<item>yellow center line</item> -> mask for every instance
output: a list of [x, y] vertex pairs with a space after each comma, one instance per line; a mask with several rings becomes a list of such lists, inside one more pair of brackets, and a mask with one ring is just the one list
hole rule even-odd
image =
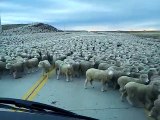
[[[36, 96], [42, 88], [47, 82], [48, 81], [48, 77], [45, 75], [46, 76], [41, 76], [41, 77], [28, 91], [28, 93], [27, 91], [25, 95], [24, 93], [24, 96], [22, 98], [23, 100], [27, 100], [32, 101]], [[47, 73], [50, 78], [51, 75], [51, 73], [52, 75], [55, 71], [56, 70], [52, 69]]]
[[[34, 99], [45, 84], [47, 83], [48, 79], [48, 78], [49, 77], [55, 73], [55, 69], [53, 68], [52, 67], [48, 73], [47, 72], [48, 76], [48, 77], [45, 75], [46, 76], [41, 76], [39, 80], [37, 80], [37, 82], [26, 92], [22, 98], [22, 100], [26, 100], [30, 101], [34, 100]], [[13, 110], [15, 113], [15, 111], [20, 112], [22, 111], [17, 110]]]

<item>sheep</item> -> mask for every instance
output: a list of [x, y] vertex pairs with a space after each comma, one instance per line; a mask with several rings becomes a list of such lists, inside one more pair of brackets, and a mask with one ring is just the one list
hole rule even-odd
[[15, 79], [22, 78], [22, 73], [20, 73], [16, 71], [14, 71], [13, 74], [13, 78]]
[[95, 68], [91, 68], [87, 70], [86, 73], [86, 78], [84, 86], [86, 90], [87, 86], [87, 84], [89, 81], [92, 87], [94, 86], [92, 84], [93, 80], [98, 81], [102, 83], [101, 91], [104, 92], [105, 91], [105, 87], [106, 83], [108, 83], [110, 80], [113, 73], [111, 72], [113, 71], [108, 71], [96, 69]]
[[80, 64], [80, 71], [82, 74], [82, 75], [86, 73], [87, 70], [94, 67], [94, 63], [93, 63], [89, 61], [81, 61]]
[[129, 77], [138, 78], [140, 77], [141, 73], [139, 72], [138, 65], [136, 66], [131, 66], [130, 69], [130, 73]]
[[80, 76], [79, 73], [80, 67], [80, 63], [79, 62], [75, 62], [71, 64], [73, 68], [74, 76], [79, 77]]
[[117, 82], [118, 78], [122, 76], [128, 76], [130, 74], [129, 69], [124, 67], [125, 68], [122, 67], [112, 66], [107, 69], [108, 70], [109, 70], [113, 72], [113, 73], [110, 83], [113, 85], [114, 89], [118, 88], [119, 86]]
[[57, 72], [60, 68], [60, 67], [63, 63], [64, 62], [60, 60], [56, 60], [55, 63], [55, 68], [56, 74], [57, 76]]
[[160, 84], [160, 75], [156, 74], [158, 75], [153, 75], [150, 79], [150, 84], [154, 83], [155, 82], [159, 82]]
[[101, 70], [106, 70], [111, 66], [107, 63], [101, 63], [98, 65], [98, 69]]
[[43, 68], [43, 76], [46, 74], [48, 78], [48, 73], [51, 67], [51, 65], [48, 60], [42, 60], [44, 61], [40, 61], [38, 65], [39, 68]]
[[128, 83], [124, 86], [124, 90], [123, 93], [124, 91], [123, 95], [124, 93], [126, 97], [127, 95], [127, 101], [133, 106], [145, 106], [146, 108], [146, 109], [150, 110], [153, 106], [153, 101], [157, 99], [157, 98], [160, 93], [160, 88], [158, 83], [155, 83], [151, 85], [146, 85], [134, 82], [130, 82]]
[[154, 101], [154, 105], [149, 114], [149, 116], [150, 116], [156, 119], [156, 120], [160, 120], [160, 95], [157, 97], [159, 98]]
[[[13, 64], [9, 63], [6, 64], [6, 69], [9, 69], [11, 74], [13, 75], [14, 78], [17, 78], [16, 76], [19, 76], [20, 73], [22, 75], [23, 72], [24, 72], [24, 63], [22, 62], [13, 63]], [[19, 78], [19, 77], [18, 78]]]
[[35, 67], [36, 69], [39, 63], [37, 58], [32, 58], [30, 59], [25, 59], [24, 61], [26, 72], [30, 73], [29, 70], [30, 68], [32, 73], [34, 70], [33, 70]]
[[148, 77], [150, 81], [151, 79], [151, 77], [158, 74], [158, 72], [156, 68], [150, 68], [148, 71]]
[[122, 76], [118, 78], [118, 83], [120, 87], [119, 91], [121, 92], [121, 101], [123, 101], [123, 100], [124, 94], [123, 96], [124, 86], [129, 82], [134, 82], [144, 84], [148, 84], [149, 83], [148, 76], [147, 74], [141, 74], [139, 79], [126, 76]]
[[150, 80], [149, 78], [150, 82], [149, 84], [158, 83], [160, 83], [160, 74], [159, 76], [158, 72], [156, 68], [153, 68], [149, 69], [148, 73]]
[[66, 81], [69, 82], [69, 78], [68, 78], [69, 76], [71, 81], [72, 81], [73, 69], [72, 65], [67, 63], [62, 62], [64, 61], [58, 60], [55, 62], [56, 70], [58, 69], [57, 76], [57, 81], [59, 78], [60, 73], [61, 74], [65, 74], [66, 76]]

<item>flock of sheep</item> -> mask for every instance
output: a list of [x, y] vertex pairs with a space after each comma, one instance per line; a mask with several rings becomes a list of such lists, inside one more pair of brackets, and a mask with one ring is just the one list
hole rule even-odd
[[47, 74], [52, 66], [56, 69], [57, 79], [60, 79], [60, 75], [66, 75], [66, 81], [70, 81], [74, 80], [74, 77], [78, 77], [82, 75], [86, 76], [86, 79], [84, 83], [84, 87], [88, 89], [88, 81], [90, 84], [93, 88], [93, 81], [98, 81], [102, 83], [101, 91], [107, 90], [106, 84], [108, 84], [108, 87], [112, 87], [119, 90], [121, 94], [121, 100], [123, 101], [125, 97], [129, 103], [134, 106], [143, 106], [149, 110], [150, 110], [149, 116], [151, 116], [156, 119], [160, 120], [160, 52], [160, 43], [151, 39], [144, 39], [128, 34], [123, 33], [103, 32], [61, 32], [35, 33], [17, 34], [13, 32], [13, 34], [2, 34], [0, 37], [0, 73], [3, 74], [7, 73], [12, 75], [16, 79], [33, 72], [41, 68], [44, 70], [43, 75]]

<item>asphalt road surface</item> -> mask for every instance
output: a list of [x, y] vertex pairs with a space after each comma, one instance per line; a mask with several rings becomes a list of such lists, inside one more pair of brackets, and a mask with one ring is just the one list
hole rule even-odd
[[55, 76], [52, 72], [50, 78], [48, 79], [40, 80], [41, 76], [41, 72], [39, 71], [34, 73], [33, 73], [23, 77], [23, 78], [18, 79], [14, 79], [9, 75], [2, 76], [0, 80], [0, 97], [4, 97], [15, 98], [24, 99], [24, 96], [26, 96], [30, 95], [32, 97], [29, 99], [26, 97], [25, 99], [43, 103], [51, 105], [65, 109], [79, 114], [88, 116], [100, 119], [101, 120], [148, 120], [147, 115], [144, 109], [145, 108], [137, 108], [133, 107], [126, 102], [128, 101], [122, 102], [120, 100], [120, 94], [118, 90], [113, 90], [115, 89], [110, 88], [105, 92], [100, 92], [101, 84], [97, 82], [93, 82], [94, 88], [91, 88], [88, 84], [88, 89], [84, 89], [84, 83], [85, 77], [75, 78], [74, 78], [72, 82], [66, 82], [64, 77], [62, 75], [58, 81]]

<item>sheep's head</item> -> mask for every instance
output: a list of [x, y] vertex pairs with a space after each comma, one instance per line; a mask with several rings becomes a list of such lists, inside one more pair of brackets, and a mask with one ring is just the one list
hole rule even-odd
[[146, 74], [141, 74], [140, 76], [140, 80], [145, 83], [148, 84], [149, 82], [148, 75]]
[[12, 64], [11, 63], [7, 63], [6, 65], [6, 69], [11, 69], [12, 68]]
[[138, 68], [139, 67], [133, 66], [130, 68], [130, 72], [138, 72], [139, 71]]
[[40, 61], [38, 65], [39, 68], [42, 68], [44, 64], [43, 61]]
[[122, 72], [124, 75], [128, 76], [132, 73], [130, 73], [130, 69], [128, 68], [124, 68]]

